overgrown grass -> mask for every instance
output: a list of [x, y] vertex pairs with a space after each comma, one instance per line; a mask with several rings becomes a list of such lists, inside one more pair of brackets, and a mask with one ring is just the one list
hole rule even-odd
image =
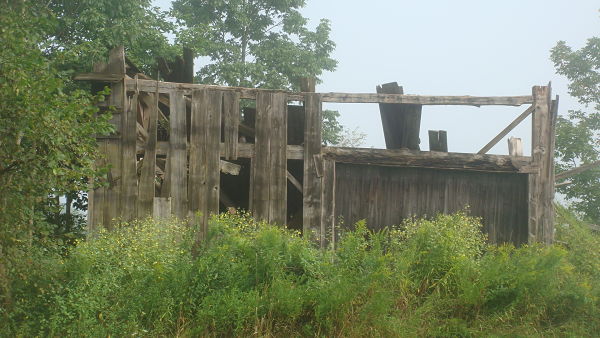
[[459, 213], [454, 215], [441, 215], [432, 220], [413, 220], [396, 229], [373, 233], [360, 221], [355, 230], [344, 235], [336, 251], [321, 251], [294, 233], [237, 215], [222, 215], [211, 220], [210, 240], [196, 259], [191, 257], [192, 230], [176, 221], [144, 221], [126, 225], [115, 231], [98, 233], [95, 238], [78, 244], [66, 259], [48, 258], [28, 263], [29, 272], [16, 279], [13, 298], [18, 300], [3, 314], [6, 319], [0, 328], [2, 335], [42, 336], [249, 336], [490, 336], [592, 336], [600, 333], [600, 239], [580, 224], [561, 219], [557, 235], [562, 244], [552, 246], [498, 247], [486, 245], [477, 220]]

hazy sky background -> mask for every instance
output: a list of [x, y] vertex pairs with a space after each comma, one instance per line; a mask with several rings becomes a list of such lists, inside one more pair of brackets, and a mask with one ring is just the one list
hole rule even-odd
[[[559, 114], [566, 114], [567, 110], [578, 108], [577, 102], [568, 96], [566, 79], [555, 74], [553, 63], [549, 60], [550, 49], [561, 39], [574, 48], [582, 47], [588, 38], [600, 34], [599, 2], [588, 0], [525, 0], [481, 1], [470, 0], [435, 1], [431, 0], [411, 1], [376, 0], [372, 1], [346, 0], [307, 0], [307, 5], [302, 11], [314, 27], [322, 17], [331, 20], [331, 39], [338, 45], [332, 56], [340, 62], [336, 71], [322, 75], [323, 82], [317, 86], [317, 92], [375, 92], [375, 85], [396, 81], [403, 87], [406, 94], [495, 96], [510, 95], [530, 95], [532, 85], [544, 85], [551, 81], [554, 95], [560, 95]], [[424, 106], [421, 127], [421, 150], [428, 150], [427, 130], [447, 130], [449, 152], [476, 152], [528, 107], [488, 107]], [[386, 148], [377, 104], [325, 104], [323, 109], [336, 109], [342, 113], [341, 122], [349, 128], [359, 127], [368, 136], [365, 143], [367, 147]], [[525, 154], [530, 153], [530, 118], [508, 135], [523, 138]], [[507, 154], [507, 143], [504, 139], [490, 153]], [[166, 9], [170, 7], [170, 0], [155, 0], [156, 4]]]

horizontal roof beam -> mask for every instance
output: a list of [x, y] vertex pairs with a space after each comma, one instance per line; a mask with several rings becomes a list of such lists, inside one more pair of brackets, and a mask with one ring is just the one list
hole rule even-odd
[[403, 149], [382, 149], [360, 148], [325, 147], [323, 150], [323, 156], [338, 162], [347, 163], [381, 165], [390, 166], [461, 170], [495, 172], [524, 173], [532, 173], [537, 171], [536, 167], [531, 166], [531, 157], [461, 153], [454, 153], [430, 151], [423, 151]]
[[[322, 102], [353, 103], [386, 103], [407, 104], [430, 105], [466, 105], [475, 106], [494, 105], [517, 106], [534, 103], [532, 95], [518, 96], [436, 96], [414, 95], [388, 94], [364, 93], [319, 93]], [[204, 88], [222, 90], [235, 91], [240, 92], [241, 98], [250, 99], [255, 99], [257, 92], [261, 91], [282, 92], [277, 90], [257, 89], [234, 87], [229, 87], [195, 84], [188, 84], [165, 82], [159, 82], [159, 91], [165, 93], [174, 90], [181, 90], [185, 92], [189, 95], [193, 89], [200, 89]], [[132, 79], [126, 79], [127, 90], [132, 91], [139, 90], [137, 91], [156, 92], [156, 81], [152, 80]], [[297, 93], [287, 92], [289, 101], [304, 101], [304, 93]]]

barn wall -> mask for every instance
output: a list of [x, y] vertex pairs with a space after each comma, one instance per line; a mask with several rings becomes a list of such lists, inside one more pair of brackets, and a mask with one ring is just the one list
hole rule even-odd
[[524, 174], [502, 173], [394, 167], [336, 163], [336, 190], [335, 194], [336, 218], [343, 217], [345, 227], [351, 227], [356, 221], [366, 218], [368, 226], [373, 229], [401, 223], [403, 219], [412, 216], [432, 216], [438, 213], [452, 213], [469, 206], [471, 215], [483, 218], [484, 230], [489, 236], [490, 241], [494, 243], [511, 242], [515, 244], [527, 243], [528, 215], [528, 176]]

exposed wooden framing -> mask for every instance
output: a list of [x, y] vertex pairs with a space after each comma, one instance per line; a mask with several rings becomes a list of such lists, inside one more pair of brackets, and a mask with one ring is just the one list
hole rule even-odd
[[482, 171], [512, 172], [515, 173], [529, 173], [536, 172], [537, 168], [530, 166], [531, 157], [512, 157], [504, 155], [491, 155], [477, 154], [413, 151], [404, 149], [394, 150], [363, 148], [324, 147], [323, 151], [323, 156], [327, 159], [332, 159], [337, 162], [362, 164], [385, 165], [391, 166], [431, 168]]
[[240, 107], [239, 103], [240, 99], [240, 94], [237, 92], [224, 92], [224, 103], [223, 107], [224, 123], [224, 142], [225, 158], [228, 160], [236, 160], [238, 156], [238, 145], [240, 117]]
[[554, 219], [554, 212], [552, 203], [554, 198], [554, 191], [553, 152], [554, 152], [552, 140], [554, 131], [553, 124], [553, 117], [551, 113], [551, 91], [550, 86], [534, 86], [532, 91], [535, 102], [534, 103], [532, 136], [532, 164], [540, 169], [539, 171], [530, 175], [529, 182], [529, 243], [540, 242], [549, 244], [553, 241]]
[[436, 131], [432, 130], [428, 130], [429, 140], [429, 145], [430, 151], [447, 152], [448, 152], [447, 137], [447, 132], [443, 130]]
[[[397, 84], [386, 84], [377, 89], [377, 93], [315, 93], [315, 79], [304, 79], [299, 93], [261, 89], [221, 87], [186, 83], [158, 82], [134, 73], [140, 72], [124, 56], [122, 47], [113, 50], [107, 64], [94, 66], [94, 73], [80, 74], [75, 78], [97, 81], [93, 86], [96, 90], [110, 82], [113, 93], [101, 107], [116, 106], [112, 120], [116, 130], [114, 134], [98, 138], [101, 153], [108, 168], [105, 187], [90, 190], [90, 229], [97, 225], [110, 226], [110, 221], [117, 218], [127, 220], [136, 215], [162, 217], [171, 214], [183, 219], [193, 213], [200, 228], [194, 248], [207, 236], [209, 215], [219, 211], [219, 203], [228, 208], [246, 204], [242, 196], [227, 196], [220, 188], [221, 173], [240, 175], [241, 166], [226, 160], [250, 159], [250, 209], [257, 217], [273, 223], [284, 224], [287, 219], [287, 181], [302, 193], [303, 233], [310, 238], [314, 234], [323, 248], [330, 238], [335, 241], [335, 213], [354, 219], [362, 214], [391, 221], [390, 213], [403, 217], [455, 210], [459, 203], [478, 201], [478, 210], [493, 210], [484, 214], [493, 223], [483, 223], [491, 241], [540, 242], [550, 243], [552, 239], [552, 200], [555, 180], [553, 174], [554, 125], [556, 118], [558, 99], [551, 101], [549, 87], [534, 87], [531, 96], [492, 97], [404, 95]], [[448, 153], [445, 131], [430, 131], [430, 152], [418, 151], [419, 120], [405, 121], [406, 108], [415, 108], [411, 113], [419, 114], [423, 105], [517, 105], [532, 105], [477, 154]], [[361, 103], [380, 103], [387, 144], [389, 150], [323, 147], [321, 134], [322, 102]], [[522, 144], [514, 137], [509, 140], [509, 156], [488, 155], [484, 154], [532, 112], [532, 157], [522, 157]], [[241, 98], [257, 100], [257, 109], [240, 121], [239, 102]], [[519, 210], [518, 217], [509, 215], [501, 222], [518, 226], [501, 226], [495, 214], [507, 208], [506, 198], [512, 198], [511, 208]], [[158, 119], [169, 120], [169, 140], [160, 142], [156, 139]], [[303, 176], [296, 178], [287, 169], [288, 159], [303, 160]], [[188, 82], [191, 73], [189, 66], [183, 79], [180, 69], [172, 74], [174, 80]], [[560, 179], [584, 170], [587, 165], [555, 177]], [[224, 176], [228, 187], [244, 179]], [[353, 201], [346, 201], [353, 191], [361, 192]], [[293, 105], [287, 108], [290, 101], [303, 101], [304, 107]], [[163, 70], [176, 69], [163, 61]], [[159, 110], [169, 106], [169, 117]], [[143, 155], [143, 161], [136, 163], [138, 155]], [[127, 92], [132, 99], [126, 106]], [[476, 187], [467, 187], [472, 181]]]
[[303, 235], [308, 236], [314, 231], [320, 239], [321, 207], [322, 180], [317, 174], [316, 162], [312, 160], [315, 155], [321, 154], [322, 142], [322, 132], [321, 128], [322, 114], [321, 100], [319, 94], [307, 93], [304, 101], [305, 113], [304, 160], [303, 193]]
[[[238, 158], [253, 158], [255, 155], [255, 145], [250, 143], [238, 143]], [[304, 150], [303, 146], [293, 145], [287, 145], [287, 158], [293, 160], [302, 160], [304, 155]], [[157, 155], [167, 155], [169, 147], [169, 142], [159, 141], [157, 148]], [[220, 157], [225, 157], [224, 143], [221, 143]], [[143, 154], [143, 148], [138, 149], [138, 154]], [[189, 150], [189, 144], [188, 147]]]
[[558, 181], [578, 174], [587, 171], [596, 167], [600, 166], [600, 160], [579, 166], [563, 172], [556, 175], [555, 180]]
[[389, 103], [406, 104], [429, 105], [468, 105], [475, 106], [494, 105], [517, 106], [532, 103], [532, 96], [514, 96], [492, 97], [460, 96], [434, 96], [412, 95], [384, 94], [358, 93], [321, 93], [322, 102], [355, 103]]
[[[383, 130], [387, 149], [397, 149], [406, 148], [414, 150], [419, 150], [420, 139], [419, 137], [421, 118], [422, 105], [406, 104], [396, 104], [380, 103], [379, 106]], [[399, 86], [396, 82], [384, 84], [376, 87], [377, 93], [394, 94], [403, 94], [403, 88]]]
[[[144, 159], [141, 169], [141, 174], [139, 184], [137, 214], [138, 218], [148, 217], [152, 215], [155, 195], [156, 169], [156, 146], [157, 142], [158, 112], [159, 111], [158, 104], [158, 93], [155, 93], [154, 98], [154, 104], [150, 107], [148, 117], [148, 137], [145, 148]], [[155, 82], [157, 89], [158, 87], [158, 82]]]
[[[122, 218], [126, 221], [132, 221], [137, 215], [136, 206], [137, 208], [138, 187], [136, 148], [138, 128], [137, 118], [138, 110], [138, 94], [136, 93], [129, 101], [129, 105], [125, 108], [124, 125], [123, 123], [124, 131], [122, 135], [122, 175], [123, 179], [122, 186]], [[146, 141], [149, 135], [146, 133]]]
[[[526, 104], [530, 104], [534, 101], [532, 96], [501, 96], [497, 97], [491, 96], [480, 97], [476, 96], [435, 96], [413, 95], [387, 94], [361, 93], [320, 93], [321, 101], [326, 102], [351, 103], [388, 103], [407, 104], [430, 105], [470, 105], [475, 106], [494, 105], [517, 106]], [[208, 85], [161, 82], [159, 89], [160, 93], [166, 93], [174, 89], [185, 91], [186, 95], [190, 94], [192, 90], [205, 89], [214, 89], [239, 92], [242, 99], [256, 99], [257, 92], [269, 92], [273, 93], [280, 92], [286, 93], [288, 101], [304, 101], [305, 97], [302, 93], [294, 93], [282, 91], [233, 87], [227, 87]], [[151, 85], [156, 81], [148, 80], [138, 80], [138, 87], [140, 91], [152, 92], [155, 88]], [[126, 79], [127, 89], [133, 91], [135, 90], [136, 82], [132, 79]]]
[[184, 93], [180, 91], [174, 91], [170, 93], [170, 121], [169, 126], [170, 130], [169, 155], [171, 164], [170, 169], [166, 174], [170, 176], [171, 186], [170, 192], [171, 198], [171, 208], [173, 215], [180, 219], [187, 217], [188, 207], [187, 153], [186, 109]]
[[531, 114], [535, 110], [533, 105], [528, 108], [513, 121], [505, 128], [495, 137], [487, 144], [480, 150], [479, 149], [478, 154], [485, 154], [511, 131]]
[[[322, 194], [321, 198], [322, 204], [320, 237], [320, 245], [322, 249], [329, 243], [335, 243], [335, 160], [325, 160], [323, 163], [323, 169]], [[327, 235], [328, 231], [331, 237], [331, 241], [328, 240]]]
[[287, 212], [287, 158], [286, 154], [287, 132], [287, 104], [286, 95], [282, 93], [274, 93], [260, 92], [257, 97], [256, 106], [256, 122], [255, 155], [252, 159], [251, 178], [251, 210], [254, 216], [272, 223], [285, 224]]
[[523, 149], [522, 142], [520, 138], [516, 138], [512, 137], [508, 139], [508, 142], [509, 156], [523, 156]]

